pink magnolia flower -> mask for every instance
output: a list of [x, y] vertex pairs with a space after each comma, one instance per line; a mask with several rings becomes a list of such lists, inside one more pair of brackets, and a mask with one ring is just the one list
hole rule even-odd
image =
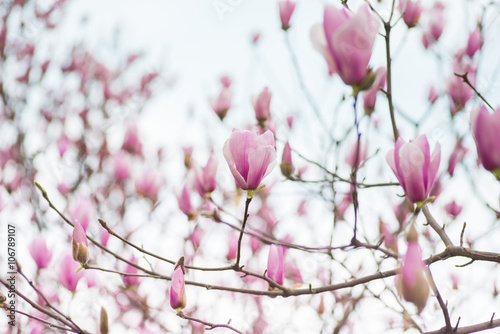
[[72, 238], [72, 251], [73, 259], [78, 262], [83, 266], [84, 266], [89, 262], [88, 241], [85, 232], [81, 224], [75, 220], [73, 233]]
[[[462, 78], [458, 77], [451, 73], [446, 82], [446, 94], [450, 97], [452, 104], [450, 110], [452, 117], [457, 112], [463, 109], [468, 101], [472, 98], [473, 94], [473, 90], [464, 82]], [[471, 79], [470, 75], [468, 79]]]
[[439, 39], [443, 31], [445, 25], [444, 12], [444, 8], [445, 8], [444, 4], [439, 1], [435, 1], [433, 8], [428, 10], [429, 16], [429, 20], [423, 34], [422, 39], [423, 44], [425, 48], [427, 48]]
[[[140, 277], [138, 276], [128, 276], [124, 275], [123, 278], [123, 282], [126, 287], [134, 286], [138, 284], [139, 282]], [[128, 274], [134, 275], [138, 273], [138, 269], [135, 267], [129, 264], [126, 265], [124, 272]], [[135, 264], [138, 264], [138, 260], [133, 254], [129, 260], [129, 261]]]
[[151, 171], [145, 171], [140, 178], [136, 179], [135, 184], [136, 192], [141, 195], [149, 199], [154, 203], [156, 203], [158, 199], [158, 195], [159, 189], [163, 186], [164, 182], [163, 178], [155, 173]]
[[406, 253], [403, 261], [401, 265], [401, 273], [397, 278], [397, 282], [399, 289], [405, 300], [413, 303], [417, 306], [419, 314], [426, 304], [429, 293], [429, 286], [424, 275], [425, 265], [418, 242], [418, 236], [416, 231], [413, 226], [412, 226], [408, 234], [407, 239], [408, 244]]
[[284, 272], [283, 255], [283, 250], [282, 246], [277, 246], [273, 244], [270, 248], [268, 257], [267, 270], [266, 276], [278, 284], [283, 285]]
[[476, 29], [470, 33], [465, 53], [470, 57], [473, 57], [476, 52], [482, 47], [483, 42], [483, 38], [479, 29]]
[[479, 158], [484, 168], [494, 173], [497, 178], [500, 176], [500, 142], [498, 139], [498, 134], [500, 130], [500, 108], [496, 109], [493, 114], [489, 113], [487, 109], [483, 106], [474, 110], [471, 114], [471, 126], [476, 145]]
[[200, 226], [196, 226], [189, 238], [193, 245], [196, 250], [199, 246], [200, 246], [202, 237], [203, 237], [204, 233], [203, 229]]
[[448, 214], [454, 218], [455, 218], [460, 214], [462, 210], [462, 206], [458, 205], [455, 201], [452, 201], [445, 205], [445, 210]]
[[122, 149], [132, 154], [142, 156], [142, 144], [139, 139], [137, 123], [129, 123], [127, 127], [127, 129], [122, 147]]
[[345, 9], [338, 9], [332, 5], [327, 5], [325, 8], [322, 29], [318, 25], [314, 26], [311, 32], [311, 38], [314, 46], [325, 58], [331, 72], [337, 72], [346, 85], [360, 86], [369, 73], [368, 66], [371, 56], [374, 42], [377, 35], [380, 24], [371, 12], [368, 5], [363, 5], [356, 14], [352, 14]]
[[287, 31], [290, 27], [290, 22], [289, 24], [292, 15], [295, 9], [296, 3], [293, 1], [287, 0], [285, 1], [281, 1], [278, 3], [279, 7], [280, 17], [282, 25], [282, 30]]
[[289, 179], [295, 170], [295, 168], [292, 161], [291, 149], [289, 143], [287, 141], [283, 150], [282, 161], [280, 165], [280, 167], [282, 174]]
[[187, 184], [183, 187], [183, 189], [177, 196], [177, 197], [179, 208], [188, 218], [189, 221], [196, 219], [197, 215], [196, 211], [193, 207], [191, 203], [191, 193], [189, 188]]
[[294, 116], [291, 115], [286, 118], [287, 124], [290, 129], [292, 129], [294, 120]]
[[409, 28], [415, 27], [419, 21], [422, 10], [421, 4], [419, 0], [415, 1], [409, 0], [400, 0], [399, 3], [398, 10], [403, 14], [402, 16], [405, 23]]
[[270, 118], [270, 106], [272, 94], [266, 86], [261, 93], [252, 97], [252, 103], [255, 111], [255, 115], [258, 122], [261, 123], [265, 122], [266, 120]]
[[182, 309], [186, 307], [187, 299], [186, 301], [185, 283], [184, 274], [185, 276], [184, 263], [184, 258], [182, 257], [178, 262], [175, 267], [174, 272], [171, 279], [170, 296], [170, 304], [173, 309]]
[[375, 81], [372, 87], [368, 90], [364, 92], [363, 97], [364, 108], [366, 115], [370, 115], [374, 112], [375, 108], [376, 101], [379, 90], [385, 87], [386, 83], [386, 73], [387, 71], [385, 67], [379, 67], [375, 72]]
[[258, 188], [263, 180], [272, 170], [276, 164], [275, 140], [271, 131], [267, 131], [261, 135], [258, 135], [254, 132], [243, 130], [234, 130], [229, 138], [225, 143], [223, 149], [224, 156], [237, 185], [244, 190], [254, 190]]
[[194, 176], [194, 184], [196, 189], [202, 198], [203, 197], [210, 196], [210, 193], [214, 191], [216, 187], [216, 176], [218, 164], [218, 160], [211, 156], [208, 160], [205, 167], [202, 169], [197, 163], [193, 164]]
[[63, 258], [60, 263], [59, 281], [64, 287], [73, 292], [75, 292], [78, 281], [83, 277], [83, 272], [76, 273], [76, 271], [79, 267], [77, 263], [73, 259], [71, 255], [67, 254]]
[[431, 156], [428, 140], [425, 135], [421, 135], [414, 140], [407, 143], [399, 137], [396, 143], [395, 148], [387, 153], [386, 160], [393, 171], [404, 190], [409, 201], [413, 203], [421, 202], [428, 198], [430, 192], [433, 187], [436, 177], [440, 161], [440, 145], [438, 142]]
[[219, 118], [222, 120], [224, 119], [232, 104], [232, 96], [233, 94], [231, 89], [227, 87], [223, 87], [220, 93], [217, 97], [210, 97], [209, 102], [212, 108]]
[[29, 251], [36, 264], [39, 270], [47, 267], [52, 257], [52, 252], [48, 249], [44, 238], [40, 236], [34, 239], [29, 247]]

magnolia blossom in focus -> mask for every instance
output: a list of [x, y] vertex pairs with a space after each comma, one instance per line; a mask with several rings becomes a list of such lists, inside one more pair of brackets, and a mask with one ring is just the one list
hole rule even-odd
[[267, 131], [261, 135], [257, 135], [255, 132], [244, 130], [234, 130], [229, 138], [225, 143], [223, 149], [224, 156], [237, 185], [244, 190], [253, 190], [258, 189], [262, 181], [272, 170], [276, 164], [275, 140], [271, 131]]
[[430, 192], [435, 182], [440, 161], [440, 145], [438, 142], [431, 156], [428, 140], [425, 135], [421, 135], [414, 140], [407, 143], [399, 137], [396, 143], [395, 148], [387, 153], [386, 160], [396, 176], [400, 184], [403, 188], [409, 201], [413, 203], [421, 202], [428, 198]]
[[500, 108], [497, 108], [492, 114], [487, 110], [485, 106], [482, 106], [474, 110], [471, 114], [471, 126], [479, 158], [484, 168], [492, 172], [500, 180], [500, 142], [499, 138], [500, 128]]
[[345, 84], [353, 86], [358, 86], [359, 89], [369, 89], [374, 79], [370, 78], [368, 66], [371, 56], [375, 39], [377, 35], [380, 24], [377, 18], [371, 13], [368, 5], [361, 6], [355, 15], [343, 8], [339, 9], [332, 5], [326, 5], [324, 12], [323, 25], [319, 24], [314, 26], [311, 31], [311, 37], [314, 47], [325, 57], [330, 71], [338, 73]]
[[282, 26], [280, 27], [285, 31], [289, 29], [290, 27], [290, 22], [289, 24], [292, 15], [295, 9], [296, 3], [293, 1], [288, 0], [284, 1], [280, 1], [278, 4], [279, 6], [280, 17]]

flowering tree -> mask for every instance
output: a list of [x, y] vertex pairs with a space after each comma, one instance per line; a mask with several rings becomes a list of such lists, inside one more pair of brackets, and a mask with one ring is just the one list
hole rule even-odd
[[[205, 331], [248, 333], [403, 333], [471, 333], [499, 327], [497, 290], [500, 256], [498, 245], [500, 208], [496, 200], [500, 175], [500, 109], [494, 107], [497, 64], [489, 59], [499, 32], [493, 28], [500, 5], [493, 2], [465, 2], [467, 15], [452, 47], [443, 41], [447, 29], [452, 29], [457, 3], [412, 1], [345, 1], [323, 4], [313, 26], [300, 20], [311, 4], [286, 0], [274, 3], [276, 30], [280, 27], [296, 86], [303, 102], [279, 112], [280, 88], [267, 81], [245, 93], [243, 102], [237, 102], [238, 82], [222, 75], [219, 93], [204, 99], [203, 119], [185, 115], [208, 129], [208, 138], [190, 133], [204, 144], [190, 145], [181, 138], [172, 145], [150, 142], [151, 134], [141, 121], [144, 112], [160, 92], [171, 88], [168, 74], [148, 69], [140, 53], [108, 47], [115, 55], [111, 62], [83, 43], [60, 48], [61, 37], [57, 33], [69, 4], [60, 0], [48, 4], [14, 0], [1, 7], [0, 53], [2, 66], [0, 74], [0, 218], [2, 234], [0, 303], [6, 315], [0, 326], [7, 333], [201, 333]], [[328, 99], [314, 93], [307, 73], [315, 71], [323, 76]], [[311, 41], [306, 47], [317, 52], [304, 59], [295, 42], [304, 34]], [[220, 16], [235, 9], [235, 2], [214, 1], [214, 8]], [[426, 80], [406, 76], [407, 69], [416, 69]], [[427, 100], [415, 102], [416, 91], [429, 92]], [[262, 38], [256, 33], [251, 40], [256, 53]], [[439, 75], [430, 71], [429, 59], [437, 64]], [[420, 55], [404, 57], [406, 48]], [[182, 126], [174, 122], [165, 131]]]

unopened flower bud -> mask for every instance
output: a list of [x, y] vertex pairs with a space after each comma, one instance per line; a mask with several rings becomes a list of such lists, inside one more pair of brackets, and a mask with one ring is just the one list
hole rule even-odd
[[84, 230], [81, 224], [77, 220], [74, 225], [73, 237], [72, 240], [72, 251], [73, 259], [78, 262], [83, 266], [87, 264], [89, 260], [88, 243], [86, 235]]

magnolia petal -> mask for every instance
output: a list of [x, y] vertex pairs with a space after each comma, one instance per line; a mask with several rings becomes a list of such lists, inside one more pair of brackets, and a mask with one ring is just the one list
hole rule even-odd
[[275, 150], [273, 146], [264, 146], [249, 153], [248, 158], [250, 164], [247, 181], [248, 187], [250, 189], [254, 189], [258, 188], [263, 178], [268, 175], [276, 163], [276, 154]]
[[400, 162], [399, 166], [402, 172], [401, 176], [404, 180], [405, 184], [405, 191], [409, 200], [414, 203], [425, 200], [428, 194], [424, 186], [423, 179], [423, 166], [425, 162], [425, 155], [415, 143], [408, 143], [400, 148]]

